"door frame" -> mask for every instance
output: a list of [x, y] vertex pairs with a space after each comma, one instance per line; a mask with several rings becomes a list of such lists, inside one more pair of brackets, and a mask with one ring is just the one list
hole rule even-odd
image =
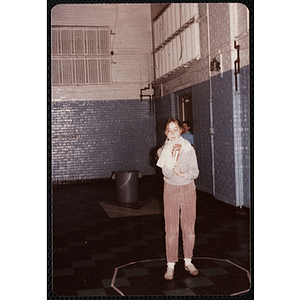
[[[182, 122], [187, 120], [191, 123], [191, 127], [190, 131], [193, 132], [193, 103], [192, 90], [193, 89], [189, 88], [187, 89], [186, 89], [176, 92], [177, 105], [178, 109], [178, 117]], [[191, 103], [189, 109], [191, 111], [187, 112], [185, 104], [190, 102]], [[188, 101], [188, 102], [185, 101], [189, 100]]]

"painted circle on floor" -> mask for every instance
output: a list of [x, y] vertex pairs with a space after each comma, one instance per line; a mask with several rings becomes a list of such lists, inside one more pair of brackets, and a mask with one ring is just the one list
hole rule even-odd
[[[151, 259], [129, 263], [115, 268], [111, 283], [111, 287], [119, 294], [123, 296], [128, 295], [163, 295], [167, 296], [220, 295], [224, 295], [233, 296], [245, 294], [250, 290], [251, 283], [250, 272], [237, 264], [227, 259], [204, 257], [194, 257], [193, 262], [199, 271], [199, 275], [193, 276], [184, 270], [183, 263], [180, 261], [176, 264], [174, 276], [174, 280], [168, 281], [163, 278], [166, 266], [166, 262], [165, 258], [157, 259]], [[157, 276], [158, 272], [162, 276]]]

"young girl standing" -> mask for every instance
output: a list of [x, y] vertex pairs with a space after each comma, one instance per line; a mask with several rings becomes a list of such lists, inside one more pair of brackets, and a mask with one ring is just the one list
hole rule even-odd
[[164, 181], [164, 200], [165, 236], [166, 248], [167, 270], [164, 276], [165, 280], [172, 280], [174, 276], [174, 270], [178, 258], [179, 221], [182, 231], [183, 249], [185, 268], [191, 275], [198, 275], [198, 271], [192, 263], [193, 251], [195, 240], [195, 235], [194, 231], [196, 216], [196, 190], [194, 180], [198, 177], [199, 173], [196, 155], [194, 148], [190, 143], [181, 137], [182, 129], [181, 121], [175, 118], [169, 118], [164, 125], [164, 132], [167, 137], [164, 146], [158, 150], [158, 154], [159, 158], [157, 164], [162, 170]]

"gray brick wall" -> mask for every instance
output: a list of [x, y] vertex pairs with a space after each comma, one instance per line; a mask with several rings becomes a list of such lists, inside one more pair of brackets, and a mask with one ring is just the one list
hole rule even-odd
[[233, 205], [235, 204], [235, 178], [234, 139], [233, 116], [232, 87], [232, 71], [223, 73], [223, 78], [220, 74], [212, 77], [213, 101], [214, 138], [215, 175], [215, 197], [220, 200]]
[[250, 105], [250, 83], [249, 79], [250, 69], [249, 65], [241, 68], [241, 82], [240, 86], [241, 90], [241, 124], [242, 132], [241, 130], [242, 140], [242, 156], [243, 162], [242, 169], [243, 167], [244, 187], [244, 202], [246, 207], [250, 207], [250, 196], [251, 186], [250, 182], [251, 178], [250, 169], [251, 162], [250, 157], [250, 147], [251, 143], [250, 136], [251, 132], [250, 131], [250, 120], [251, 116]]
[[[234, 130], [234, 126], [233, 122], [234, 116], [232, 96], [232, 70], [221, 74], [216, 75], [211, 78], [214, 128], [214, 154], [215, 188], [215, 198], [232, 205], [236, 206], [236, 172]], [[197, 188], [208, 193], [213, 194], [212, 162], [212, 152], [210, 131], [210, 116], [209, 99], [210, 95], [209, 84], [209, 80], [191, 86], [193, 103], [194, 135], [194, 142], [198, 159], [200, 174], [196, 181]], [[250, 116], [249, 87], [249, 65], [241, 69], [241, 105], [239, 113], [242, 117], [241, 127], [237, 129], [242, 133], [242, 155], [244, 206], [250, 207], [250, 134], [249, 136]], [[158, 143], [162, 143], [165, 137], [161, 133], [163, 122], [171, 115], [178, 117], [178, 111], [172, 107], [172, 99], [175, 97], [169, 94], [158, 100], [156, 106], [158, 137], [157, 139]], [[172, 114], [172, 110], [177, 113]]]
[[144, 175], [154, 174], [154, 169], [149, 164], [149, 154], [152, 147], [156, 145], [155, 132], [155, 119], [153, 115], [149, 115], [149, 104], [147, 101], [131, 100], [117, 100], [113, 101], [74, 101], [52, 102], [52, 178], [54, 182], [62, 181], [92, 179], [110, 177], [112, 171], [137, 169]]

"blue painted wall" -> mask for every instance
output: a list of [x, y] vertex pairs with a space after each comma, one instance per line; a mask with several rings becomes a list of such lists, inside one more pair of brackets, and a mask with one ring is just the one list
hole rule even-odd
[[[236, 186], [234, 129], [233, 120], [234, 116], [233, 105], [232, 79], [233, 74], [231, 70], [220, 75], [219, 74], [211, 78], [212, 92], [213, 121], [214, 125], [214, 154], [215, 198], [232, 205], [236, 205]], [[190, 87], [192, 91], [194, 132], [194, 144], [196, 149], [200, 174], [196, 181], [197, 188], [208, 193], [213, 194], [213, 188], [212, 151], [210, 129], [210, 83], [208, 80]], [[240, 78], [244, 79], [240, 84], [240, 106], [241, 126], [237, 130], [241, 131], [242, 141], [242, 157], [244, 202], [243, 206], [250, 207], [250, 109], [249, 66], [241, 68]], [[169, 94], [156, 101], [157, 127], [161, 132], [164, 121], [170, 116], [179, 117], [177, 109], [172, 107], [172, 99], [175, 97]], [[164, 140], [163, 134], [158, 132], [158, 144], [162, 144]], [[184, 91], [179, 91], [174, 94], [179, 94]]]
[[243, 166], [244, 182], [244, 204], [246, 207], [250, 207], [251, 201], [250, 195], [251, 189], [251, 160], [250, 155], [251, 141], [250, 118], [251, 120], [250, 97], [250, 76], [249, 78], [250, 70], [250, 65], [241, 68], [240, 80], [241, 79], [240, 83], [241, 95], [241, 109], [242, 113], [241, 118], [241, 128], [243, 129], [241, 133], [242, 137]]
[[220, 74], [212, 77], [212, 88], [213, 110], [214, 132], [214, 136], [215, 178], [215, 197], [220, 200], [232, 204], [231, 201], [236, 198], [235, 174], [234, 139], [234, 131], [233, 122], [234, 114], [233, 110], [232, 71], [224, 72], [222, 78]]
[[155, 117], [149, 114], [149, 104], [147, 101], [133, 100], [113, 100], [108, 101], [72, 101], [52, 102], [52, 178], [54, 182], [102, 178], [109, 178], [114, 170], [130, 170], [135, 169], [140, 170], [142, 175], [147, 175], [154, 174], [154, 168], [150, 166], [149, 159], [150, 149], [156, 145], [155, 134]]
[[[149, 101], [131, 100], [85, 101], [52, 101], [52, 178], [54, 182], [102, 178], [109, 178], [113, 171], [137, 169], [144, 175], [150, 175], [155, 173], [155, 168], [150, 165], [150, 152], [157, 146], [161, 146], [164, 142], [163, 124], [169, 116], [178, 116], [178, 109], [176, 105], [175, 93], [166, 95], [156, 100], [156, 116], [149, 114]], [[235, 206], [235, 173], [232, 93], [231, 88], [232, 72], [223, 73], [222, 79], [219, 75], [212, 77], [213, 99], [215, 183], [215, 198]], [[213, 194], [212, 163], [212, 152], [210, 134], [209, 81], [205, 81], [191, 87], [193, 103], [194, 133], [195, 146], [198, 158], [200, 174], [196, 182], [197, 188], [208, 193]], [[241, 120], [243, 173], [244, 206], [250, 207], [250, 122], [249, 81], [245, 79], [240, 83], [241, 91]], [[249, 78], [249, 65], [241, 69], [242, 78]]]

